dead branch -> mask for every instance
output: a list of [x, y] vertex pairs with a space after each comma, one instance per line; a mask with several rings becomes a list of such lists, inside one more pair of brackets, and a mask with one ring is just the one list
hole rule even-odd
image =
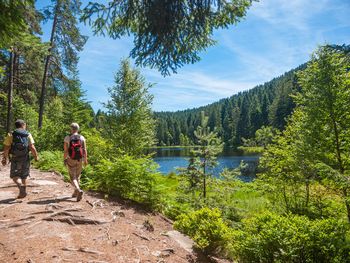
[[138, 237], [144, 240], [150, 241], [151, 240], [147, 237], [134, 232], [131, 234], [133, 234]]
[[64, 247], [66, 248], [62, 248], [62, 250], [67, 251], [81, 252], [85, 253], [94, 254], [100, 255], [104, 253], [98, 251], [89, 249], [90, 248], [83, 248], [83, 247], [76, 249], [78, 248], [74, 248]]

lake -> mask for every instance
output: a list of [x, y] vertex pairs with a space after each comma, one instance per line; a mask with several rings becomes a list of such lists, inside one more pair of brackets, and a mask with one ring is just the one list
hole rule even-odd
[[[177, 148], [171, 147], [167, 148], [165, 147], [163, 148], [159, 148], [151, 149], [150, 151], [155, 153], [154, 157], [154, 161], [159, 164], [159, 171], [164, 174], [167, 174], [171, 172], [176, 172], [176, 168], [183, 167], [187, 167], [188, 163], [188, 159], [190, 154], [191, 148], [183, 148], [179, 147]], [[246, 155], [242, 152], [229, 149], [225, 149], [222, 154], [218, 158], [219, 165], [214, 169], [213, 174], [218, 175], [225, 168], [232, 169], [237, 168], [242, 161], [243, 161], [249, 164], [256, 164], [259, 159], [259, 155]], [[239, 178], [245, 181], [250, 181], [255, 177], [249, 176], [242, 176]]]

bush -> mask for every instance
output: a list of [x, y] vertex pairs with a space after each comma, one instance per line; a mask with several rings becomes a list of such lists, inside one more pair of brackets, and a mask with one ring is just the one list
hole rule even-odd
[[269, 213], [245, 220], [242, 229], [233, 232], [233, 236], [231, 252], [231, 256], [239, 260], [239, 262], [315, 262], [319, 263], [326, 262], [349, 262], [350, 258], [346, 240], [347, 225], [335, 219], [310, 220], [306, 217], [293, 215], [283, 216]]
[[87, 142], [87, 147], [89, 164], [93, 165], [97, 164], [100, 160], [105, 159], [110, 159], [111, 157], [116, 155], [116, 151], [117, 150], [113, 149], [113, 144], [107, 139], [102, 136], [99, 131], [93, 128], [91, 129], [86, 129], [81, 132], [81, 133], [85, 138]]
[[158, 197], [157, 191], [155, 189], [155, 181], [156, 165], [150, 158], [138, 158], [127, 155], [123, 155], [110, 161], [104, 159], [99, 162], [90, 173], [87, 173], [87, 178], [86, 187], [93, 190], [97, 190], [114, 195], [133, 200], [140, 203], [150, 204], [154, 205]]
[[64, 175], [65, 180], [69, 180], [67, 168], [65, 166], [63, 160], [63, 152], [59, 151], [44, 151], [39, 153], [40, 158], [38, 162], [34, 162], [34, 166], [39, 169], [47, 171], [53, 171], [58, 172]]
[[195, 242], [197, 248], [201, 249], [204, 253], [209, 254], [217, 254], [224, 251], [226, 246], [230, 239], [230, 234], [231, 230], [224, 222], [221, 216], [220, 210], [216, 209], [203, 208], [192, 213], [187, 214], [183, 214], [178, 217], [176, 222], [174, 223], [174, 227], [184, 233], [191, 237]]

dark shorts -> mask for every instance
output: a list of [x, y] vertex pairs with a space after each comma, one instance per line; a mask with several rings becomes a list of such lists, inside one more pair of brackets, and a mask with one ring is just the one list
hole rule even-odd
[[28, 157], [20, 158], [12, 158], [11, 161], [10, 177], [13, 178], [18, 177], [22, 179], [26, 179], [29, 175], [30, 171], [30, 162], [29, 155]]

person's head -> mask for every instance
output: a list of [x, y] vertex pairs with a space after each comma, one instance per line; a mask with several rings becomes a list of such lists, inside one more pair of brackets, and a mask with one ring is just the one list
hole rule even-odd
[[75, 133], [79, 131], [79, 127], [78, 123], [71, 123], [70, 127], [71, 129], [71, 133]]
[[19, 119], [15, 121], [15, 128], [18, 129], [26, 129], [26, 122], [25, 124], [24, 120]]

